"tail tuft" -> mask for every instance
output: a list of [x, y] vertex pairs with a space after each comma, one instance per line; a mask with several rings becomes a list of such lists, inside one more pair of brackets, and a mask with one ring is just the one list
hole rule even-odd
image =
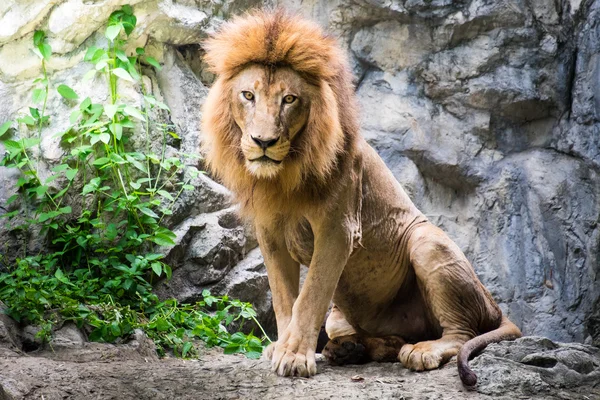
[[466, 365], [461, 365], [458, 370], [460, 378], [464, 385], [469, 386], [474, 386], [477, 382], [477, 375]]
[[472, 355], [477, 353], [484, 349], [489, 343], [496, 343], [503, 340], [513, 340], [523, 336], [518, 327], [504, 316], [503, 317], [500, 326], [496, 329], [474, 338], [465, 343], [459, 352], [457, 359], [458, 370], [461, 381], [467, 386], [474, 386], [477, 382], [477, 376], [470, 368], [468, 364], [469, 359]]

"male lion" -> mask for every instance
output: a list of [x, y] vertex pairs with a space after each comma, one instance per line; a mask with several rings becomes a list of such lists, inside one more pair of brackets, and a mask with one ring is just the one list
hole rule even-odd
[[[266, 264], [278, 329], [278, 340], [265, 350], [279, 376], [310, 376], [316, 374], [315, 351], [319, 331], [332, 298], [334, 305], [325, 325], [330, 340], [323, 352], [333, 364], [400, 359], [405, 367], [418, 371], [435, 369], [458, 353], [458, 371], [464, 384], [475, 385], [477, 376], [468, 368], [468, 357], [492, 342], [521, 337], [521, 332], [502, 313], [459, 248], [443, 231], [431, 224], [415, 206], [378, 155], [360, 135], [355, 96], [346, 57], [334, 39], [323, 34], [318, 25], [283, 12], [262, 11], [235, 18], [205, 43], [206, 61], [218, 76], [203, 108], [204, 151], [209, 169], [236, 195], [242, 214], [252, 219]], [[299, 264], [310, 266], [305, 282], [299, 292]]]

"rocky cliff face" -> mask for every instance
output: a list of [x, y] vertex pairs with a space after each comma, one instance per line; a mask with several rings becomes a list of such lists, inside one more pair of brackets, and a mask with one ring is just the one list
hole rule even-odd
[[[600, 341], [600, 226], [600, 0], [464, 0], [460, 1], [378, 0], [283, 0], [272, 2], [315, 19], [341, 40], [353, 61], [364, 134], [425, 214], [450, 234], [471, 260], [477, 273], [505, 311], [528, 334], [543, 335], [561, 341]], [[27, 109], [33, 79], [40, 74], [40, 65], [30, 46], [34, 29], [45, 29], [56, 56], [48, 66], [54, 83], [65, 83], [95, 100], [107, 97], [102, 82], [81, 83], [81, 78], [92, 66], [82, 62], [86, 48], [104, 40], [100, 32], [108, 14], [125, 3], [132, 4], [139, 21], [133, 40], [165, 65], [161, 72], [143, 71], [155, 95], [169, 105], [182, 142], [178, 151], [192, 153], [198, 149], [200, 109], [213, 78], [204, 68], [199, 41], [230, 16], [264, 2], [256, 1], [151, 0], [108, 0], [88, 2], [77, 0], [10, 0], [0, 5], [0, 124]], [[170, 222], [178, 236], [178, 246], [166, 250], [175, 269], [173, 280], [159, 286], [160, 293], [191, 301], [207, 286], [257, 303], [264, 323], [273, 327], [267, 279], [253, 235], [236, 220], [225, 189], [204, 176], [196, 180], [196, 191], [182, 198]], [[65, 151], [51, 135], [68, 125], [69, 106], [55, 96], [48, 107], [55, 114], [43, 140], [42, 157], [48, 169], [57, 163]], [[4, 202], [11, 194], [15, 173], [0, 168], [0, 201]], [[1, 240], [14, 244], [19, 237], [4, 227]], [[141, 97], [133, 88], [124, 88], [126, 95], [135, 100]]]

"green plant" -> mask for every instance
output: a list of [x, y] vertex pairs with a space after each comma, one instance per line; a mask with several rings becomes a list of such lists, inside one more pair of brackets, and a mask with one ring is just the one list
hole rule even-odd
[[[175, 234], [162, 224], [183, 191], [193, 189], [189, 182], [198, 172], [194, 169], [187, 170], [182, 159], [165, 155], [167, 143], [180, 140], [168, 122], [169, 108], [147, 92], [140, 82], [142, 63], [160, 69], [160, 64], [139, 47], [134, 54], [125, 54], [126, 43], [137, 22], [130, 6], [124, 6], [110, 15], [105, 35], [108, 40], [108, 48], [89, 47], [84, 59], [95, 66], [83, 79], [90, 79], [98, 74], [106, 80], [110, 96], [106, 104], [95, 103], [88, 97], [78, 103], [79, 95], [64, 83], [55, 89], [67, 104], [76, 105], [70, 116], [71, 127], [55, 135], [70, 152], [46, 179], [39, 175], [39, 157], [34, 157], [45, 125], [49, 122], [46, 107], [52, 84], [46, 71], [46, 63], [52, 52], [42, 31], [34, 33], [35, 52], [41, 57], [43, 77], [34, 82], [40, 86], [33, 91], [33, 103], [42, 103], [41, 109], [30, 107], [29, 114], [17, 119], [19, 138], [2, 140], [6, 153], [0, 164], [10, 168], [18, 168], [22, 173], [17, 183], [18, 192], [6, 202], [20, 205], [2, 216], [13, 220], [22, 214], [24, 222], [16, 227], [26, 232], [36, 227], [45, 236], [52, 251], [42, 254], [29, 254], [24, 243], [22, 255], [10, 271], [0, 275], [0, 299], [6, 303], [11, 317], [41, 326], [40, 336], [49, 340], [54, 325], [61, 320], [70, 320], [90, 330], [89, 340], [112, 342], [140, 327], [154, 340], [161, 355], [169, 348], [181, 357], [194, 356], [193, 338], [224, 347], [227, 352], [243, 352], [254, 358], [262, 351], [262, 341], [252, 334], [229, 333], [226, 327], [234, 321], [252, 320], [260, 327], [250, 304], [204, 293], [203, 300], [193, 305], [180, 305], [175, 300], [161, 301], [152, 292], [151, 282], [158, 277], [170, 278], [171, 270], [155, 247], [174, 245]], [[141, 108], [123, 101], [118, 88], [125, 80], [141, 89], [143, 100]], [[134, 131], [144, 138], [143, 150], [135, 147], [132, 139]], [[10, 121], [0, 126], [0, 138], [6, 136], [14, 123]], [[160, 146], [153, 146], [153, 134], [161, 138]]]

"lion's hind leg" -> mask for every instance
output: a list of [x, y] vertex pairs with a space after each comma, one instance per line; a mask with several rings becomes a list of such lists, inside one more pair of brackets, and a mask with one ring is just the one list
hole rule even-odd
[[375, 337], [362, 336], [357, 334], [331, 339], [324, 348], [322, 353], [327, 359], [329, 363], [334, 365], [361, 364], [372, 361], [383, 362], [393, 362], [397, 361], [398, 354], [405, 343], [403, 339], [397, 336]]
[[464, 343], [481, 333], [496, 328], [501, 319], [501, 312], [487, 291], [479, 281], [472, 267], [458, 246], [438, 228], [431, 225], [426, 225], [413, 231], [408, 244], [411, 265], [414, 269], [420, 289], [423, 294], [430, 314], [442, 330], [442, 338], [404, 345], [398, 357], [405, 367], [419, 371], [435, 369], [457, 354]]

